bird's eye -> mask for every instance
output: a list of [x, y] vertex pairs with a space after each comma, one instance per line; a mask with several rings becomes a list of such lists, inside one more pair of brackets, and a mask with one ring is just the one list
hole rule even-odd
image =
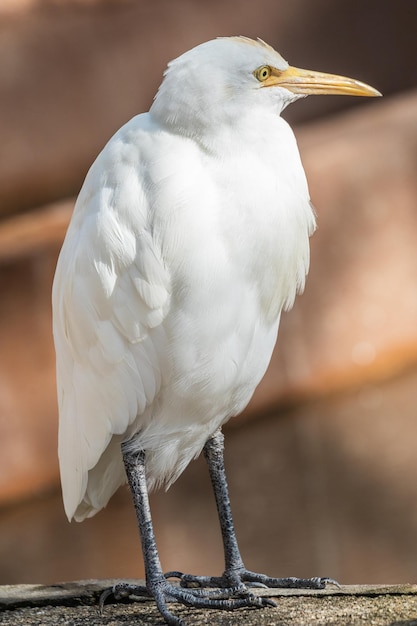
[[272, 72], [271, 68], [269, 66], [265, 65], [260, 67], [256, 70], [255, 70], [254, 74], [258, 81], [263, 82], [267, 80], [270, 76]]

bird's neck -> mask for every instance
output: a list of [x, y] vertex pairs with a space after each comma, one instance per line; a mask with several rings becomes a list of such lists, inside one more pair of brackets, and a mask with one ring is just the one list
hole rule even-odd
[[276, 124], [281, 122], [278, 113], [258, 106], [244, 107], [236, 113], [236, 107], [233, 102], [225, 102], [223, 107], [205, 107], [204, 102], [195, 104], [191, 108], [184, 94], [184, 102], [174, 101], [170, 102], [160, 97], [156, 98], [149, 112], [154, 120], [165, 128], [171, 133], [187, 137], [193, 140], [209, 153], [223, 155], [241, 148], [256, 144], [262, 131], [270, 122]]

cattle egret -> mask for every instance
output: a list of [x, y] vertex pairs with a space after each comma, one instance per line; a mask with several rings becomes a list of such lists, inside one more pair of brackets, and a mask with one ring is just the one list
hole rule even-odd
[[[64, 504], [67, 517], [80, 521], [97, 513], [128, 478], [137, 515], [146, 572], [146, 588], [121, 582], [110, 591], [116, 598], [144, 593], [153, 596], [167, 624], [183, 624], [168, 608], [167, 603], [174, 600], [190, 606], [230, 609], [244, 606], [264, 606], [272, 603], [251, 593], [250, 586], [323, 588], [330, 578], [278, 579], [246, 571], [236, 542], [224, 469], [222, 425], [245, 408], [267, 368], [276, 340], [281, 311], [291, 307], [297, 292], [302, 291], [309, 263], [309, 237], [315, 229], [315, 218], [294, 134], [279, 114], [290, 103], [309, 94], [380, 95], [373, 87], [349, 78], [293, 68], [268, 44], [243, 37], [218, 38], [195, 47], [170, 63], [149, 112], [134, 117], [113, 136], [93, 164], [81, 189], [59, 258], [53, 288], [54, 339], [56, 348], [59, 413], [59, 456]], [[225, 556], [225, 571], [221, 577], [199, 577], [173, 572], [163, 575], [154, 536], [147, 493], [157, 487], [171, 485], [203, 449], [207, 461], [219, 516]], [[178, 576], [179, 584], [169, 580]]]

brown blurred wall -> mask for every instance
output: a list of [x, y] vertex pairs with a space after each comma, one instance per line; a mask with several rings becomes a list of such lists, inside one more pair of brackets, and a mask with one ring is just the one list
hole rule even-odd
[[[161, 0], [155, 2], [132, 0], [36, 0], [29, 2], [8, 3], [9, 9], [0, 8], [0, 132], [3, 158], [0, 165], [0, 213], [5, 213], [34, 207], [76, 193], [88, 167], [109, 136], [124, 122], [137, 113], [148, 108], [168, 60], [200, 42], [218, 36], [237, 34], [260, 36], [273, 45], [294, 65], [348, 74], [375, 84], [386, 96], [414, 86], [417, 81], [415, 30], [417, 20], [414, 4], [406, 0], [357, 0], [333, 2], [329, 0], [263, 0], [259, 2], [248, 0], [177, 1]], [[307, 106], [299, 102], [288, 110], [287, 119], [299, 122], [347, 107], [360, 106], [353, 98], [312, 98]]]
[[[249, 420], [261, 414], [271, 414], [271, 424], [259, 423], [260, 434], [272, 431], [285, 438], [296, 427], [295, 422], [283, 434], [277, 411], [284, 405], [298, 407], [307, 401], [394, 379], [417, 362], [416, 235], [417, 94], [416, 38], [417, 12], [410, 1], [355, 0], [334, 2], [323, 0], [200, 1], [60, 0], [9, 1], [0, 7], [0, 288], [0, 504], [27, 498], [57, 485], [54, 359], [50, 326], [50, 290], [56, 259], [74, 199], [91, 161], [114, 131], [126, 120], [149, 107], [167, 61], [195, 44], [219, 35], [243, 34], [264, 39], [277, 48], [292, 64], [355, 76], [378, 87], [386, 97], [380, 102], [343, 98], [310, 98], [289, 108], [284, 115], [295, 125], [320, 226], [312, 241], [312, 267], [305, 295], [298, 299], [294, 311], [284, 317], [273, 364], [245, 417]], [[358, 421], [342, 410], [346, 440], [357, 432]], [[252, 436], [244, 426], [236, 437], [243, 449]], [[413, 435], [411, 417], [404, 433], [404, 446]], [[379, 454], [371, 455], [376, 472]], [[239, 499], [237, 511], [245, 505]]]

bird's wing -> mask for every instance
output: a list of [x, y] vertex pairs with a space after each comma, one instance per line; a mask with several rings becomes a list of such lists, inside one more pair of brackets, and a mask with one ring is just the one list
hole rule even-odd
[[[120, 476], [120, 440], [139, 415], [143, 419], [160, 386], [161, 380], [161, 365], [158, 360], [158, 342], [164, 341], [162, 322], [169, 307], [170, 293], [170, 278], [151, 232], [148, 202], [140, 160], [124, 152], [130, 147], [116, 141], [104, 150], [90, 170], [76, 204], [73, 217], [58, 262], [53, 291], [54, 337], [56, 347], [58, 400], [60, 417], [59, 436], [59, 454], [64, 504], [69, 519], [75, 514], [86, 493], [90, 472], [105, 457], [118, 456], [119, 476], [112, 477], [111, 465], [114, 459], [107, 458], [107, 467], [100, 467], [102, 495], [89, 494], [89, 499], [96, 497], [97, 502], [90, 503], [90, 511], [78, 516], [85, 517], [104, 505], [123, 480]], [[112, 437], [117, 443], [110, 452]]]

